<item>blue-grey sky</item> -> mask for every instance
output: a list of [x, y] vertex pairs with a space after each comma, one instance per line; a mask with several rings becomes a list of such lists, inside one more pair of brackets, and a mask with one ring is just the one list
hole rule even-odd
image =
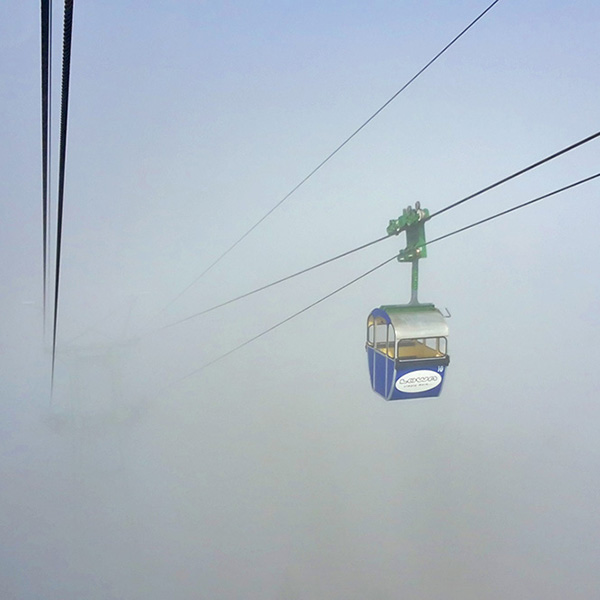
[[[409, 268], [395, 262], [214, 366], [171, 387], [164, 387], [395, 254], [404, 242], [395, 238], [328, 267], [178, 327], [156, 332], [160, 326], [383, 235], [388, 221], [417, 200], [434, 211], [599, 130], [599, 6], [593, 1], [501, 1], [480, 22], [212, 271], [165, 311], [161, 310], [488, 5], [478, 0], [407, 2], [112, 2], [75, 4], [56, 393], [49, 398], [50, 361], [42, 336], [39, 5], [8, 0], [0, 7], [0, 91], [2, 159], [0, 330], [0, 597], [10, 599], [319, 599], [496, 600], [530, 598], [593, 600], [599, 588], [600, 493], [596, 351], [600, 286], [597, 181], [432, 246], [421, 268], [421, 299], [449, 309], [451, 363], [441, 398], [410, 403], [387, 403], [370, 390], [364, 347], [365, 319], [374, 306], [409, 300]], [[431, 221], [427, 234], [431, 238], [598, 172], [598, 142], [594, 142]], [[56, 170], [62, 6], [54, 2], [53, 161]], [[133, 336], [142, 336], [129, 346], [113, 346]]]

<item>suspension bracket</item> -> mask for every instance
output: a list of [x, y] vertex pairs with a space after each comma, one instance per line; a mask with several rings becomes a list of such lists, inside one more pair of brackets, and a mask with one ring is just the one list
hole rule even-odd
[[399, 235], [402, 231], [406, 231], [406, 236], [407, 244], [405, 249], [401, 250], [398, 256], [398, 261], [403, 262], [412, 262], [427, 257], [426, 241], [425, 234], [425, 223], [429, 217], [429, 210], [420, 208], [420, 203], [416, 201], [414, 209], [411, 205], [403, 210], [403, 214], [398, 219], [390, 220], [387, 229], [388, 235]]
[[397, 258], [398, 262], [412, 262], [411, 288], [411, 294], [410, 305], [419, 305], [418, 296], [418, 282], [419, 278], [418, 269], [418, 263], [419, 259], [427, 257], [425, 230], [425, 223], [429, 218], [429, 210], [421, 208], [420, 203], [416, 201], [414, 209], [411, 205], [403, 210], [403, 214], [397, 220], [390, 220], [387, 230], [388, 235], [399, 235], [402, 231], [406, 231], [406, 248], [400, 251]]

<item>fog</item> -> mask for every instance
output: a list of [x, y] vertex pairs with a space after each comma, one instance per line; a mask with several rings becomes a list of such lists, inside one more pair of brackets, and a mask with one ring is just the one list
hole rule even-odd
[[[595, 1], [500, 3], [320, 171], [180, 298], [183, 290], [488, 5], [478, 1], [274, 3], [127, 2], [75, 3], [63, 251], [54, 393], [51, 397], [50, 318], [43, 322], [40, 124], [39, 5], [8, 0], [0, 7], [2, 173], [0, 291], [0, 598], [8, 600], [310, 599], [499, 600], [510, 598], [595, 600], [599, 587], [600, 488], [599, 395], [595, 368], [600, 338], [597, 181], [433, 245], [422, 263], [420, 299], [450, 309], [450, 365], [440, 398], [388, 403], [371, 391], [364, 347], [366, 317], [374, 307], [410, 299], [410, 267], [394, 262], [213, 365], [203, 366], [397, 253], [405, 241], [397, 237], [311, 273], [178, 325], [164, 326], [385, 234], [386, 223], [418, 200], [433, 212], [598, 130], [599, 7]], [[596, 173], [599, 142], [595, 141], [427, 223], [429, 239]], [[62, 8], [54, 2], [53, 202], [55, 202]]]

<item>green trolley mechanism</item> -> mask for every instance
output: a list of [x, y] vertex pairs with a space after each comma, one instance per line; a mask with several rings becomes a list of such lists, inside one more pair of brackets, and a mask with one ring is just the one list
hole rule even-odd
[[402, 305], [385, 305], [373, 310], [368, 317], [366, 347], [372, 389], [387, 400], [405, 400], [440, 396], [449, 359], [447, 349], [448, 327], [445, 316], [432, 304], [418, 302], [418, 261], [427, 256], [425, 233], [425, 225], [430, 213], [417, 202], [414, 208], [409, 206], [398, 219], [390, 221], [387, 231], [389, 235], [396, 235], [406, 230], [407, 247], [398, 254], [398, 261], [412, 263], [411, 292], [410, 303]]

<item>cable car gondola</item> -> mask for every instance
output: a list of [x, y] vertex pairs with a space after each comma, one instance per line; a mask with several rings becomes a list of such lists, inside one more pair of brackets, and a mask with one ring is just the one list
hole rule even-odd
[[405, 230], [407, 234], [407, 248], [399, 253], [398, 261], [412, 263], [412, 292], [409, 304], [382, 306], [373, 310], [368, 317], [366, 348], [372, 389], [387, 400], [404, 400], [440, 396], [449, 357], [447, 350], [448, 327], [445, 316], [432, 304], [422, 304], [418, 302], [418, 259], [426, 257], [426, 247], [424, 224], [429, 215], [427, 210], [422, 210], [417, 202], [415, 208], [408, 207], [400, 219], [391, 221], [387, 231], [390, 236]]
[[437, 308], [431, 304], [384, 306], [374, 309], [368, 317], [366, 345], [372, 389], [388, 400], [409, 399], [440, 396], [446, 368], [449, 363], [447, 348], [448, 327], [445, 318]]

